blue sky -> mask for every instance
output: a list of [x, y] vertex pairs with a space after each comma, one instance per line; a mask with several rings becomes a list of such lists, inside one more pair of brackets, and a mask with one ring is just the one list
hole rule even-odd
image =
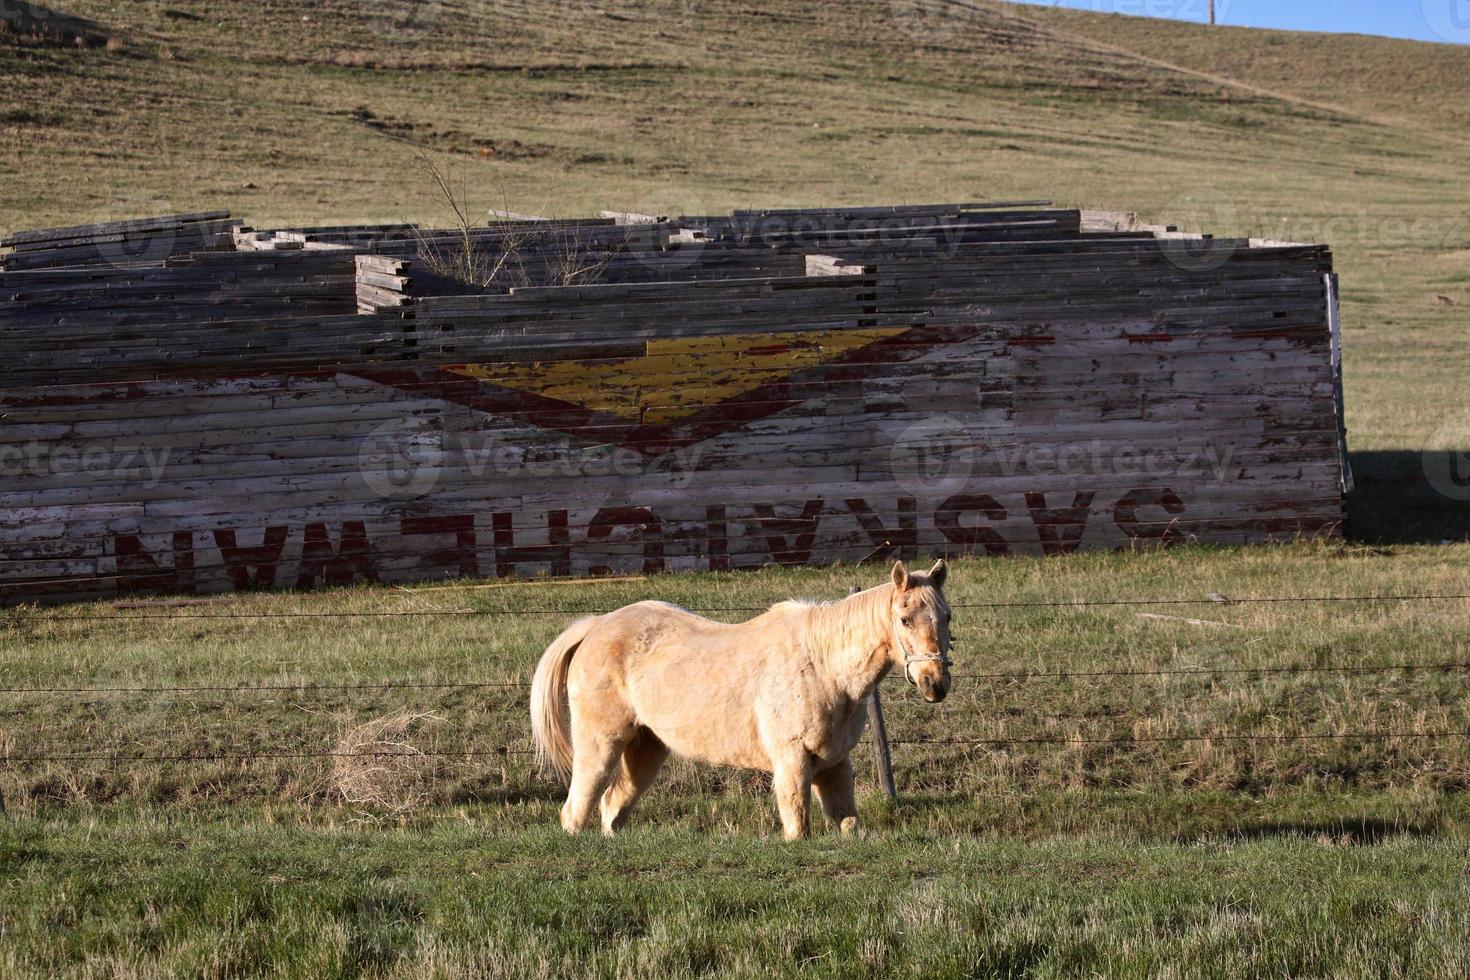
[[[1216, 0], [1217, 22], [1230, 25], [1316, 31], [1374, 34], [1413, 39], [1470, 44], [1470, 0]], [[1017, 0], [1022, 3], [1199, 21], [1206, 21], [1208, 0]]]

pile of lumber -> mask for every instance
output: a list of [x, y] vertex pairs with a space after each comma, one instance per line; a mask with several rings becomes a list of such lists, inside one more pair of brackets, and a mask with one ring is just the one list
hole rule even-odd
[[95, 342], [107, 337], [119, 339], [156, 324], [348, 314], [356, 311], [354, 255], [346, 250], [298, 252], [200, 252], [145, 266], [89, 266], [0, 273], [0, 334], [8, 337], [35, 337], [35, 328], [48, 328], [42, 336], [54, 340], [81, 335]]
[[237, 228], [234, 235], [235, 247], [242, 251], [294, 250], [332, 248], [369, 249], [377, 242], [411, 240], [418, 230], [418, 226], [410, 223], [389, 224], [309, 226], [267, 230], [257, 230], [247, 226]]
[[0, 240], [0, 247], [8, 247], [13, 251], [0, 257], [0, 270], [8, 271], [99, 266], [124, 267], [157, 264], [172, 256], [194, 252], [234, 250], [233, 225], [228, 211], [221, 210], [159, 216], [139, 219], [18, 232]]
[[[572, 234], [584, 254], [610, 254], [596, 283], [469, 288], [435, 281], [415, 240], [192, 257], [180, 270], [229, 269], [242, 262], [275, 262], [274, 282], [296, 263], [343, 262], [345, 315], [178, 318], [162, 309], [122, 326], [103, 315], [0, 328], [0, 453], [29, 462], [0, 489], [0, 595], [17, 600], [495, 575], [571, 575], [909, 558], [935, 554], [1052, 554], [1197, 541], [1236, 544], [1338, 533], [1346, 484], [1335, 276], [1327, 246], [1188, 236], [1135, 218], [1020, 205], [805, 210], [698, 219], [571, 225], [541, 240]], [[475, 233], [488, 247], [525, 232], [523, 224]], [[556, 252], [528, 246], [549, 281]]]
[[772, 209], [735, 211], [729, 216], [676, 219], [681, 226], [699, 228], [712, 240], [762, 244], [815, 246], [836, 242], [931, 240], [942, 243], [1019, 240], [1034, 241], [1076, 236], [1081, 230], [1081, 211], [1051, 208], [1045, 200], [904, 207]]
[[355, 299], [358, 313], [370, 314], [405, 307], [413, 302], [413, 280], [410, 273], [411, 261], [382, 255], [356, 255], [355, 260]]

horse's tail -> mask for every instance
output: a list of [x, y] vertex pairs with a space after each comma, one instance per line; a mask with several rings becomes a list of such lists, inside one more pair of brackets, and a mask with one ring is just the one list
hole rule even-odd
[[574, 653], [599, 618], [594, 616], [577, 620], [553, 641], [540, 659], [532, 681], [530, 697], [531, 726], [537, 766], [543, 770], [550, 768], [564, 782], [569, 780], [573, 754], [570, 729], [570, 714], [566, 699], [568, 669]]

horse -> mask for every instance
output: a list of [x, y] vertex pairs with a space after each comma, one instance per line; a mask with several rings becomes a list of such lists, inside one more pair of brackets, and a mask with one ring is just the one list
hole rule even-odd
[[619, 831], [671, 752], [690, 759], [770, 773], [785, 840], [804, 838], [809, 832], [810, 793], [814, 787], [827, 818], [846, 836], [859, 830], [851, 752], [865, 727], [867, 699], [890, 670], [900, 669], [928, 703], [943, 702], [950, 688], [950, 608], [942, 592], [948, 568], [942, 558], [926, 573], [910, 573], [901, 561], [894, 565], [888, 582], [833, 602], [784, 601], [746, 622], [730, 625], [703, 618], [673, 604], [648, 600], [574, 622], [549, 645], [538, 663], [531, 686], [530, 717], [537, 761], [569, 784], [559, 823], [573, 835], [589, 827], [598, 803], [604, 834]]

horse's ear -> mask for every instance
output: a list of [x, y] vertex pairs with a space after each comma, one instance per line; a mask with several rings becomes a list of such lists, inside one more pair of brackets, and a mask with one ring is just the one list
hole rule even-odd
[[947, 565], [944, 559], [939, 558], [929, 572], [928, 576], [931, 586], [936, 589], [942, 589], [947, 576]]
[[908, 573], [906, 568], [902, 561], [896, 561], [892, 571], [892, 580], [896, 591], [901, 592], [906, 591], [908, 584]]

